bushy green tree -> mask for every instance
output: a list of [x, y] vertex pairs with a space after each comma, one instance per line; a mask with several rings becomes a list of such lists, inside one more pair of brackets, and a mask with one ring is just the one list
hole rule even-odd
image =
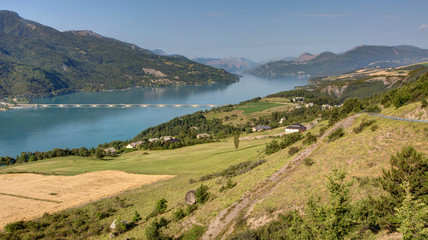
[[132, 221], [132, 223], [136, 224], [138, 222], [142, 219], [140, 215], [136, 210], [134, 213], [134, 215]]
[[208, 186], [201, 184], [199, 188], [197, 189], [196, 190], [195, 195], [197, 204], [198, 203], [203, 204], [207, 201], [209, 197]]
[[234, 139], [234, 143], [235, 149], [238, 149], [239, 145], [240, 130], [239, 132], [239, 130], [235, 130], [233, 135]]
[[156, 202], [156, 211], [159, 213], [164, 213], [166, 211], [167, 207], [167, 203], [168, 201], [164, 198], [161, 199]]
[[391, 156], [390, 160], [391, 168], [388, 170], [383, 170], [383, 174], [381, 181], [382, 188], [389, 193], [391, 197], [391, 201], [396, 208], [403, 201], [406, 194], [405, 190], [401, 185], [407, 182], [409, 183], [410, 193], [417, 199], [421, 199], [426, 205], [428, 202], [428, 159], [421, 153], [417, 152], [415, 148], [411, 146], [404, 146], [401, 151], [395, 155]]
[[401, 207], [397, 209], [397, 217], [400, 223], [400, 227], [398, 229], [402, 234], [404, 240], [412, 240], [410, 239], [419, 240], [428, 239], [428, 227], [426, 226], [428, 222], [428, 206], [421, 201], [421, 199], [414, 199], [410, 190], [410, 186], [409, 182], [405, 182], [402, 186], [405, 192], [405, 196], [403, 201]]
[[327, 205], [319, 205], [312, 199], [307, 203], [306, 214], [306, 223], [311, 229], [311, 233], [315, 239], [336, 239], [334, 240], [344, 239], [352, 229], [354, 225], [352, 214], [352, 207], [350, 202], [349, 193], [350, 182], [345, 182], [346, 173], [344, 171], [334, 170], [333, 174], [327, 177], [328, 179], [327, 187], [330, 193], [330, 199]]

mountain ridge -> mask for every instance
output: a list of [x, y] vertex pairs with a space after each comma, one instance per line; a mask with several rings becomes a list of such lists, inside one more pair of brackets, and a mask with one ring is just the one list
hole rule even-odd
[[323, 76], [341, 74], [363, 68], [375, 68], [398, 67], [428, 60], [428, 49], [423, 49], [408, 45], [388, 46], [363, 45], [351, 49], [342, 53], [337, 54], [329, 51], [323, 52], [317, 55], [313, 55], [309, 53], [304, 53], [294, 61], [276, 61], [261, 65], [249, 71], [250, 74], [266, 77], [278, 77], [294, 75]]
[[243, 73], [253, 68], [258, 65], [258, 63], [242, 57], [235, 57], [215, 58], [210, 58], [196, 57], [190, 59], [199, 63], [204, 64], [233, 73], [239, 73], [237, 74]]
[[[238, 82], [238, 77], [225, 71], [196, 63], [182, 56], [160, 56], [149, 50], [141, 48], [133, 44], [102, 36], [90, 30], [73, 30], [61, 32], [55, 29], [36, 22], [21, 18], [17, 13], [9, 11], [0, 11], [0, 69], [0, 96], [8, 96], [12, 95], [45, 97], [75, 91], [93, 91], [123, 89], [136, 86], [191, 85], [197, 85], [215, 82]], [[151, 74], [152, 70], [162, 72], [162, 77]], [[143, 68], [151, 70], [145, 72]]]

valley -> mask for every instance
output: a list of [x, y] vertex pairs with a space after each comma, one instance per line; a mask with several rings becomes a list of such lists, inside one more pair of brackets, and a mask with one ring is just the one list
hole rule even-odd
[[[65, 224], [84, 212], [88, 216], [87, 223], [88, 230], [79, 229], [79, 235], [106, 239], [109, 233], [108, 227], [113, 220], [119, 218], [129, 222], [136, 210], [143, 217], [129, 229], [120, 233], [119, 238], [150, 239], [151, 225], [160, 219], [166, 219], [168, 225], [157, 227], [157, 234], [177, 238], [191, 236], [204, 239], [229, 239], [234, 237], [263, 234], [263, 230], [293, 211], [302, 212], [307, 210], [310, 199], [316, 197], [320, 203], [328, 204], [329, 194], [326, 185], [329, 177], [338, 169], [347, 173], [345, 180], [354, 182], [349, 187], [349, 194], [352, 198], [351, 204], [356, 204], [370, 197], [377, 199], [388, 194], [379, 180], [384, 170], [390, 168], [390, 157], [397, 154], [407, 146], [412, 146], [426, 158], [427, 154], [428, 130], [427, 123], [392, 120], [359, 112], [353, 112], [352, 107], [349, 114], [337, 119], [324, 113], [312, 128], [300, 134], [302, 137], [272, 153], [266, 151], [276, 141], [285, 141], [289, 135], [274, 137], [284, 131], [286, 126], [302, 116], [287, 115], [288, 122], [267, 131], [255, 133], [241, 132], [239, 146], [235, 149], [233, 137], [227, 137], [216, 142], [211, 142], [169, 150], [156, 150], [144, 149], [121, 153], [115, 157], [107, 157], [103, 159], [69, 156], [12, 165], [0, 169], [1, 173], [13, 174], [31, 173], [52, 175], [77, 175], [87, 172], [118, 170], [133, 174], [166, 175], [176, 175], [176, 177], [140, 187], [121, 194], [116, 198], [108, 198], [74, 209], [70, 209], [51, 215], [65, 219], [57, 223], [49, 223], [50, 214], [34, 221], [45, 224], [37, 234], [47, 237], [53, 227]], [[261, 99], [254, 99], [228, 108], [224, 107], [204, 112], [206, 119], [221, 119], [225, 124], [241, 127], [247, 122], [256, 121], [279, 113], [290, 114], [290, 109], [309, 111], [311, 107], [295, 108], [301, 103], [291, 103], [288, 98], [274, 96]], [[405, 104], [397, 108], [393, 106], [385, 107], [380, 111], [381, 115], [397, 116], [427, 120], [427, 111], [419, 100]], [[197, 190], [203, 185], [207, 187], [209, 194], [207, 202], [197, 204], [197, 208], [177, 219], [177, 212], [186, 207], [184, 196], [190, 190]], [[356, 230], [364, 227], [355, 222], [350, 233], [359, 238], [381, 239], [398, 235], [389, 233], [381, 224], [379, 230]], [[156, 203], [164, 197], [167, 201], [167, 211], [152, 216]], [[24, 236], [32, 233], [28, 226], [2, 236]], [[115, 209], [104, 218], [95, 221], [91, 217], [108, 208]], [[329, 111], [344, 111], [355, 104], [348, 100], [342, 105]], [[308, 118], [300, 122], [308, 126], [319, 116], [306, 114]], [[333, 141], [332, 135], [340, 129], [342, 135]], [[417, 82], [408, 82], [402, 86], [410, 89]], [[310, 136], [315, 136], [315, 140], [309, 141]], [[370, 123], [369, 127], [363, 127], [364, 123]], [[67, 231], [67, 236], [76, 236]], [[381, 96], [389, 96], [387, 91]], [[255, 138], [262, 135], [269, 137]], [[277, 232], [271, 234], [287, 234]]]

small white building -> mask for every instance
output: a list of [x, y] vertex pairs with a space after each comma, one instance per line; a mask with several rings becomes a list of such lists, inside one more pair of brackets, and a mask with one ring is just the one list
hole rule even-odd
[[312, 107], [315, 105], [312, 103], [309, 103], [305, 104], [305, 107], [308, 108], [308, 107]]
[[332, 106], [328, 104], [324, 104], [320, 107], [322, 107], [322, 111], [323, 110], [331, 109], [332, 107]]
[[135, 148], [139, 145], [143, 143], [143, 141], [136, 141], [138, 142], [133, 142], [128, 144], [126, 147], [126, 148], [131, 149]]
[[302, 132], [306, 130], [306, 127], [299, 123], [295, 123], [291, 125], [286, 127], [285, 129], [285, 133], [288, 134], [296, 132]]
[[258, 132], [267, 130], [271, 130], [272, 129], [268, 126], [259, 125], [252, 128], [253, 133], [254, 132]]
[[167, 141], [171, 141], [176, 138], [173, 138], [175, 137], [170, 136], [162, 136], [159, 138], [165, 142]]
[[151, 138], [147, 140], [152, 143], [155, 142], [159, 141], [159, 138]]
[[197, 139], [211, 138], [210, 137], [210, 135], [206, 133], [201, 133], [203, 134], [198, 134], [196, 135]]

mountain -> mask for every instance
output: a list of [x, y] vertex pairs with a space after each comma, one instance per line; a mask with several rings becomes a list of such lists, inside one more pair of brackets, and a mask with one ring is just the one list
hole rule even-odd
[[243, 58], [237, 58], [230, 57], [226, 58], [194, 58], [190, 59], [192, 60], [199, 63], [204, 64], [233, 73], [242, 73], [251, 69], [258, 65], [258, 64], [250, 60]]
[[17, 13], [9, 11], [0, 11], [0, 96], [16, 95], [35, 96], [48, 96], [75, 91], [95, 91], [100, 90], [123, 89], [136, 86], [161, 85], [187, 85], [204, 84], [210, 82], [233, 82], [238, 81], [238, 76], [211, 67], [194, 62], [182, 56], [161, 56], [132, 44], [105, 37], [91, 31], [70, 31], [62, 32], [47, 26], [21, 18]]
[[164, 56], [168, 56], [168, 54], [164, 51], [160, 49], [154, 49], [156, 50], [152, 50], [152, 52], [158, 55]]
[[412, 46], [403, 45], [401, 46], [360, 46], [352, 49], [344, 53], [338, 54], [330, 52], [324, 52], [317, 55], [313, 55], [309, 53], [304, 53], [293, 61], [286, 61], [284, 60], [271, 62], [257, 67], [249, 71], [250, 74], [266, 77], [277, 77], [295, 75], [324, 76], [344, 73], [363, 68], [380, 68], [397, 67], [422, 62], [428, 60], [428, 50], [419, 48]]

